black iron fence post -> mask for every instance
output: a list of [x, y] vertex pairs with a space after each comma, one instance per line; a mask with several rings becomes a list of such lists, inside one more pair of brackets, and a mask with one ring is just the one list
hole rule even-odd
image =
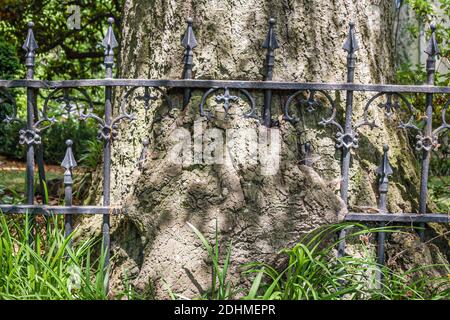
[[[103, 206], [110, 206], [110, 183], [111, 161], [111, 144], [113, 131], [112, 124], [112, 86], [105, 86], [105, 125], [103, 130], [107, 131], [104, 137], [104, 166], [103, 171], [104, 176], [103, 187]], [[114, 53], [114, 49], [119, 45], [115, 37], [112, 26], [114, 22], [114, 18], [108, 18], [108, 24], [109, 24], [106, 36], [102, 43], [105, 49], [104, 57], [105, 71], [105, 79], [113, 79]], [[103, 217], [102, 229], [103, 241], [103, 246], [105, 257], [105, 270], [108, 268], [110, 259], [110, 214], [104, 214]]]
[[[426, 93], [426, 99], [425, 126], [423, 134], [420, 138], [420, 147], [422, 150], [422, 157], [421, 180], [419, 205], [421, 214], [425, 214], [427, 210], [427, 202], [428, 180], [431, 152], [434, 147], [435, 142], [432, 131], [433, 100], [433, 93]], [[428, 56], [426, 63], [427, 81], [427, 85], [434, 85], [434, 81], [436, 57], [439, 52], [438, 44], [437, 43], [435, 33], [436, 26], [433, 22], [430, 26], [432, 32], [427, 49], [425, 51]], [[419, 226], [422, 228], [419, 233], [422, 242], [424, 240], [425, 233], [424, 230], [425, 224], [420, 222]]]
[[[348, 195], [349, 173], [351, 154], [351, 150], [355, 136], [352, 127], [353, 90], [347, 90], [346, 99], [345, 121], [344, 134], [340, 137], [343, 143], [342, 150], [342, 166], [340, 190], [341, 197], [345, 204], [348, 205]], [[348, 53], [347, 58], [347, 83], [353, 83], [354, 79], [356, 60], [355, 52], [359, 49], [355, 34], [354, 23], [350, 21], [349, 26], [349, 34], [343, 48]], [[339, 235], [340, 239], [338, 251], [338, 256], [343, 256], [345, 253], [345, 239], [346, 231], [344, 228]]]
[[[383, 145], [383, 154], [381, 163], [376, 172], [379, 177], [379, 195], [378, 206], [379, 212], [383, 214], [387, 213], [387, 196], [389, 181], [389, 176], [393, 174], [393, 171], [390, 165], [388, 157], [388, 152], [389, 148], [388, 145]], [[381, 231], [382, 232], [378, 232], [378, 236], [377, 253], [378, 261], [377, 261], [379, 265], [384, 265], [385, 257], [385, 241], [386, 233]], [[377, 277], [380, 285], [382, 278], [382, 274], [379, 270]], [[381, 222], [379, 227], [385, 227], [385, 222]]]
[[[76, 167], [77, 165], [76, 161], [73, 154], [72, 147], [73, 143], [72, 140], [67, 140], [66, 143], [67, 147], [65, 156], [61, 164], [62, 167], [65, 168], [64, 177], [64, 188], [65, 202], [65, 206], [68, 207], [72, 206], [72, 193], [73, 184], [72, 169]], [[73, 218], [71, 214], [66, 214], [64, 218], [65, 234], [66, 239], [72, 233], [73, 229]], [[71, 245], [71, 242], [68, 243]]]
[[[276, 38], [276, 34], [274, 30], [274, 26], [277, 21], [273, 18], [269, 18], [269, 28], [267, 36], [262, 46], [263, 48], [267, 49], [266, 59], [265, 64], [265, 72], [264, 81], [272, 81], [273, 77], [274, 57], [275, 49], [279, 48], [279, 46]], [[272, 90], [268, 89], [264, 91], [263, 123], [263, 125], [267, 127], [271, 127], [272, 123], [271, 112]]]
[[[193, 49], [197, 46], [197, 42], [193, 30], [193, 18], [186, 18], [187, 28], [184, 37], [182, 38], [181, 45], [185, 48], [183, 61], [184, 65], [183, 74], [183, 79], [192, 79], [193, 73], [192, 75], [193, 63]], [[185, 88], [183, 98], [183, 109], [188, 105], [190, 100], [191, 94], [191, 88]]]
[[[20, 142], [26, 145], [27, 150], [26, 155], [27, 162], [26, 171], [26, 194], [27, 204], [32, 205], [34, 202], [34, 168], [35, 146], [41, 141], [35, 129], [34, 117], [35, 119], [34, 111], [35, 109], [34, 104], [36, 100], [35, 97], [35, 91], [33, 88], [27, 87], [27, 120], [26, 129], [20, 131]], [[26, 40], [22, 47], [26, 52], [25, 60], [26, 72], [26, 79], [30, 80], [34, 78], [35, 57], [35, 52], [38, 46], [35, 40], [33, 31], [34, 23], [29, 21], [28, 26], [28, 31]], [[34, 215], [30, 215], [29, 220], [31, 233], [30, 238], [30, 242], [33, 242], [34, 219]]]

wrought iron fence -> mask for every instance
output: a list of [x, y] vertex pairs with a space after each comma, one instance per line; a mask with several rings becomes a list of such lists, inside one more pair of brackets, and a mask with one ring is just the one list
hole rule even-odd
[[[18, 205], [0, 204], [0, 210], [5, 214], [28, 213], [31, 217], [37, 214], [61, 214], [65, 216], [65, 231], [67, 236], [73, 229], [72, 215], [87, 214], [99, 214], [103, 216], [102, 229], [103, 245], [107, 252], [106, 266], [110, 258], [110, 214], [125, 213], [126, 209], [110, 205], [111, 144], [119, 131], [118, 124], [123, 121], [133, 121], [136, 117], [126, 109], [129, 101], [138, 88], [143, 88], [145, 94], [136, 98], [143, 101], [145, 111], [150, 109], [152, 100], [164, 98], [172, 108], [168, 89], [181, 89], [183, 109], [189, 106], [192, 90], [200, 90], [204, 93], [198, 107], [200, 116], [210, 120], [216, 116], [208, 110], [208, 102], [212, 96], [216, 102], [222, 105], [226, 116], [229, 110], [240, 101], [246, 101], [250, 109], [243, 116], [259, 119], [262, 125], [269, 127], [279, 125], [272, 118], [272, 92], [286, 96], [283, 119], [292, 123], [300, 121], [291, 114], [292, 105], [299, 106], [312, 113], [328, 105], [332, 111], [330, 116], [322, 119], [319, 124], [336, 129], [336, 147], [342, 151], [340, 195], [346, 205], [348, 201], [349, 172], [352, 149], [358, 148], [359, 129], [365, 126], [372, 128], [377, 126], [374, 121], [369, 120], [369, 110], [375, 106], [378, 98], [385, 98], [385, 102], [378, 104], [388, 118], [402, 110], [408, 114], [407, 121], [399, 120], [399, 128], [417, 131], [417, 149], [421, 154], [421, 179], [419, 205], [419, 213], [390, 213], [387, 209], [387, 199], [389, 176], [393, 174], [388, 158], [389, 146], [385, 145], [380, 165], [377, 171], [379, 185], [378, 214], [347, 212], [345, 221], [374, 222], [384, 224], [390, 222], [419, 224], [423, 227], [427, 222], [450, 223], [449, 213], [427, 213], [428, 179], [431, 153], [438, 147], [438, 136], [450, 128], [446, 115], [450, 100], [446, 102], [441, 114], [441, 124], [436, 128], [432, 128], [433, 104], [433, 94], [450, 95], [450, 87], [434, 86], [435, 64], [439, 50], [435, 35], [435, 26], [431, 25], [431, 37], [426, 51], [428, 58], [426, 63], [427, 77], [426, 85], [391, 85], [354, 83], [356, 63], [356, 52], [359, 48], [355, 33], [355, 25], [350, 23], [348, 37], [343, 47], [347, 54], [347, 83], [309, 83], [272, 81], [275, 51], [279, 47], [276, 36], [274, 19], [269, 19], [269, 30], [262, 47], [267, 50], [265, 65], [266, 72], [263, 81], [194, 80], [192, 71], [193, 65], [193, 49], [198, 45], [193, 30], [193, 19], [187, 19], [187, 28], [181, 44], [184, 48], [184, 61], [183, 80], [125, 79], [113, 79], [114, 51], [118, 44], [113, 32], [113, 19], [109, 18], [106, 36], [102, 43], [104, 49], [105, 79], [50, 81], [34, 80], [35, 58], [38, 47], [33, 34], [33, 23], [29, 23], [28, 35], [22, 49], [26, 51], [26, 80], [0, 80], [0, 103], [14, 105], [13, 111], [4, 118], [4, 122], [18, 121], [14, 98], [8, 90], [12, 88], [25, 88], [27, 94], [26, 127], [20, 131], [19, 142], [26, 146], [26, 187], [27, 203]], [[48, 116], [47, 108], [51, 99], [61, 102], [69, 114], [76, 109], [81, 120], [92, 119], [98, 123], [98, 138], [103, 141], [103, 206], [72, 206], [72, 169], [77, 165], [72, 150], [72, 141], [68, 140], [66, 154], [61, 165], [64, 169], [65, 206], [52, 206], [45, 204], [35, 204], [34, 177], [35, 158], [37, 159], [39, 175], [42, 181], [45, 177], [41, 144], [41, 133], [57, 119]], [[376, 92], [365, 104], [363, 119], [353, 126], [353, 92]], [[426, 98], [426, 115], [422, 129], [418, 127], [417, 111], [404, 95], [411, 93], [424, 94]], [[86, 89], [90, 87], [99, 87], [105, 89], [104, 114], [103, 118], [94, 113], [91, 99]], [[330, 96], [330, 91], [346, 91], [344, 123], [337, 121], [337, 102]], [[124, 87], [126, 91], [118, 109], [118, 114], [113, 115], [112, 94], [113, 87]], [[385, 234], [381, 232], [378, 237], [378, 255], [380, 264], [384, 263], [384, 250]], [[254, 92], [264, 93], [264, 99], [262, 117], [258, 116]], [[39, 112], [36, 98], [39, 90], [49, 90], [41, 112]], [[310, 165], [311, 147], [308, 142], [304, 147], [307, 157], [303, 164]], [[148, 139], [144, 144], [138, 165], [142, 166], [148, 147]], [[340, 242], [339, 254], [344, 255], [345, 241]], [[75, 102], [83, 99], [85, 107], [81, 108]], [[423, 228], [419, 235], [424, 239]], [[160, 96], [151, 95], [156, 90]], [[344, 240], [345, 231], [339, 236]]]

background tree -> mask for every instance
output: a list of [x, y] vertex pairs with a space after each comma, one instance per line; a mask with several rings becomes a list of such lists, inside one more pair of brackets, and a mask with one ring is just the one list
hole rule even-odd
[[[178, 127], [192, 132], [202, 94], [194, 91], [190, 104], [184, 112], [168, 112], [164, 104], [153, 102], [152, 112], [144, 113], [141, 102], [133, 101], [132, 107], [139, 117], [136, 123], [122, 125], [113, 153], [113, 203], [127, 206], [127, 217], [114, 220], [113, 249], [116, 253], [112, 278], [113, 286], [126, 269], [128, 276], [135, 277], [135, 285], [142, 290], [149, 289], [157, 297], [167, 297], [167, 284], [174, 291], [190, 297], [208, 289], [210, 275], [204, 252], [186, 221], [191, 222], [210, 238], [214, 236], [216, 218], [221, 235], [233, 241], [232, 267], [233, 282], [242, 283], [237, 266], [248, 261], [275, 261], [277, 250], [294, 244], [301, 235], [318, 226], [335, 221], [346, 210], [338, 195], [340, 172], [340, 150], [336, 150], [332, 131], [315, 125], [324, 116], [319, 112], [309, 114], [300, 109], [297, 113], [301, 120], [294, 126], [279, 118], [282, 141], [280, 170], [273, 176], [262, 175], [260, 166], [238, 166], [233, 164], [191, 165], [176, 164], [168, 160], [173, 134]], [[194, 20], [194, 29], [198, 44], [194, 51], [194, 78], [199, 79], [238, 79], [259, 80], [263, 78], [265, 52], [261, 45], [266, 36], [269, 17], [277, 19], [278, 48], [275, 55], [274, 80], [293, 81], [346, 82], [346, 53], [341, 49], [348, 33], [348, 22], [355, 21], [360, 46], [355, 79], [356, 83], [393, 83], [395, 76], [393, 50], [393, 1], [253, 1], [225, 1], [189, 2], [176, 0], [151, 2], [139, 0], [129, 0], [124, 5], [119, 72], [120, 78], [180, 78], [183, 70], [183, 50], [179, 41], [185, 30], [184, 18], [191, 16]], [[417, 208], [419, 178], [416, 162], [407, 135], [388, 123], [381, 111], [375, 110], [371, 115], [382, 128], [375, 130], [365, 129], [361, 131], [360, 148], [354, 152], [350, 171], [349, 210], [365, 210], [376, 206], [376, 171], [384, 143], [389, 143], [391, 163], [394, 171], [388, 201], [388, 209], [392, 212], [414, 212]], [[420, 246], [412, 235], [407, 242], [402, 236], [393, 238], [388, 251], [393, 257], [399, 243], [406, 246], [406, 254], [398, 256], [391, 263], [402, 268], [412, 261], [418, 263], [431, 263], [435, 257], [427, 246]], [[256, 120], [231, 117], [228, 122], [218, 121], [200, 124], [205, 128], [216, 128], [222, 132], [232, 128], [258, 128], [262, 125]], [[311, 143], [315, 160], [312, 168], [301, 165], [305, 142]], [[354, 119], [361, 119], [363, 106], [371, 94], [355, 94]], [[136, 162], [141, 153], [143, 139], [149, 139], [148, 155], [142, 171], [137, 170]], [[338, 104], [338, 119], [341, 123], [345, 104], [343, 92], [332, 92]], [[272, 111], [274, 118], [281, 114], [282, 98], [275, 94]], [[124, 92], [118, 92], [117, 105]], [[87, 229], [98, 221], [87, 222]], [[258, 105], [262, 106], [262, 97], [258, 97]]]

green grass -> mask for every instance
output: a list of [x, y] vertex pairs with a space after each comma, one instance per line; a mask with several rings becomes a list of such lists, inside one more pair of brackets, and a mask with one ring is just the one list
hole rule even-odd
[[91, 239], [74, 243], [73, 247], [69, 245], [71, 237], [65, 238], [61, 229], [62, 219], [58, 217], [47, 219], [47, 223], [37, 230], [32, 243], [30, 237], [31, 231], [28, 216], [23, 216], [21, 220], [7, 218], [0, 212], [0, 299], [107, 299], [106, 284], [110, 273], [104, 268], [102, 252], [97, 258], [93, 259], [93, 253], [98, 245], [98, 241]]
[[[12, 170], [10, 171], [0, 170], [0, 185], [6, 186], [10, 189], [15, 191], [18, 193], [25, 193], [25, 182], [26, 172], [22, 170]], [[58, 178], [63, 178], [63, 173], [60, 174], [52, 172], [47, 172], [46, 175], [47, 180]]]
[[[208, 292], [197, 299], [235, 299], [239, 293], [242, 300], [337, 300], [344, 299], [349, 300], [370, 299], [374, 300], [435, 299], [450, 299], [450, 280], [446, 274], [450, 274], [450, 266], [446, 264], [413, 267], [400, 274], [376, 263], [376, 258], [373, 250], [368, 249], [367, 244], [357, 240], [371, 233], [384, 232], [406, 232], [406, 228], [396, 227], [370, 228], [361, 224], [341, 223], [319, 228], [304, 237], [292, 248], [285, 249], [279, 252], [287, 258], [285, 267], [280, 268], [261, 262], [254, 262], [244, 265], [244, 274], [252, 280], [252, 286], [246, 291], [234, 287], [227, 274], [231, 260], [232, 245], [230, 241], [224, 256], [220, 255], [217, 229], [214, 243], [209, 243], [205, 237], [193, 226], [189, 225], [203, 245], [212, 264], [212, 279]], [[347, 235], [345, 240], [353, 242], [363, 254], [360, 258], [349, 256], [337, 258], [335, 250], [340, 240], [336, 240], [336, 234], [343, 228], [353, 230]], [[424, 272], [429, 268], [440, 269], [445, 276], [432, 278]], [[169, 288], [169, 294], [172, 299], [185, 298], [174, 293]], [[383, 280], [379, 281], [380, 274]]]
[[445, 176], [437, 177], [435, 176], [430, 178], [429, 185], [430, 195], [430, 199], [437, 207], [440, 212], [445, 213], [450, 213], [450, 176]]

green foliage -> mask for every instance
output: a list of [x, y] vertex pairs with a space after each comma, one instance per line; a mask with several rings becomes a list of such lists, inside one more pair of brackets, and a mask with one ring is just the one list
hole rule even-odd
[[97, 139], [91, 140], [85, 140], [85, 147], [84, 151], [79, 158], [78, 164], [83, 170], [82, 174], [76, 176], [74, 181], [75, 185], [74, 197], [81, 199], [88, 199], [90, 188], [92, 186], [92, 182], [94, 178], [95, 168], [102, 162], [103, 148], [103, 143]]
[[5, 204], [15, 204], [19, 203], [25, 199], [24, 194], [17, 191], [15, 188], [7, 187], [4, 185], [0, 184], [0, 203]]
[[[450, 15], [450, 0], [438, 0], [434, 6], [430, 0], [405, 0], [414, 11], [418, 22], [423, 28], [432, 21], [436, 21], [436, 36], [440, 51], [439, 57], [440, 61], [436, 64], [437, 70], [435, 76], [435, 84], [441, 86], [450, 86], [450, 74], [446, 68], [439, 68], [444, 64], [450, 65], [449, 59], [450, 57], [450, 26], [448, 23]], [[409, 61], [400, 65], [397, 71], [397, 83], [404, 84], [423, 84], [426, 79], [426, 66], [423, 64], [413, 64]], [[445, 140], [446, 133], [439, 136], [441, 145], [438, 150], [433, 153], [431, 165], [431, 174], [438, 176], [442, 176], [449, 175], [450, 165], [450, 147]], [[434, 110], [433, 127], [436, 128], [442, 124], [441, 113], [443, 108], [448, 101], [448, 97], [444, 95], [434, 95], [433, 100]], [[425, 119], [425, 95], [421, 94], [412, 94], [410, 98], [412, 105], [420, 112], [419, 119]], [[417, 39], [419, 35], [419, 29], [417, 25], [411, 25], [408, 29], [412, 37]], [[431, 30], [426, 30], [428, 40]], [[419, 123], [419, 127], [423, 127], [424, 122]], [[416, 140], [411, 136], [412, 144]]]
[[[349, 255], [336, 259], [334, 250], [339, 241], [330, 241], [339, 230], [351, 227], [357, 230], [347, 235], [346, 241], [373, 233], [380, 232], [399, 232], [400, 230], [391, 227], [379, 228], [369, 228], [363, 225], [338, 224], [321, 228], [303, 239], [293, 248], [281, 251], [289, 257], [287, 267], [280, 271], [269, 265], [257, 262], [249, 264], [247, 272], [256, 274], [252, 287], [247, 298], [252, 299], [275, 300], [332, 300], [345, 299], [349, 300], [370, 299], [448, 299], [450, 291], [446, 277], [432, 279], [423, 275], [413, 279], [420, 269], [436, 267], [447, 268], [449, 266], [423, 266], [411, 269], [402, 274], [397, 274], [386, 267], [376, 264], [374, 255], [369, 252], [365, 243], [360, 244], [359, 249], [365, 251], [360, 259]], [[428, 288], [434, 283], [435, 290], [430, 292]], [[377, 274], [381, 274], [383, 281], [378, 281]], [[261, 275], [265, 276], [269, 280], [264, 282]]]
[[14, 46], [0, 38], [0, 79], [10, 79], [14, 78], [17, 74], [21, 66], [18, 57], [16, 53], [16, 49]]
[[91, 254], [97, 242], [92, 239], [76, 243], [72, 247], [68, 244], [72, 237], [64, 238], [61, 228], [62, 221], [58, 218], [48, 219], [44, 234], [37, 232], [31, 245], [30, 238], [31, 230], [28, 216], [25, 215], [23, 224], [16, 219], [6, 219], [4, 215], [0, 213], [0, 299], [106, 299], [105, 285], [108, 279], [108, 272], [104, 273], [103, 254], [92, 262]]
[[[450, 287], [447, 277], [441, 277], [431, 278], [422, 272], [428, 268], [441, 268], [446, 273], [450, 273], [449, 265], [434, 265], [412, 268], [401, 274], [394, 272], [388, 268], [377, 264], [374, 253], [363, 239], [367, 239], [368, 234], [380, 232], [403, 232], [401, 227], [370, 228], [361, 224], [340, 223], [319, 228], [304, 237], [293, 248], [285, 249], [280, 252], [288, 258], [284, 268], [280, 268], [262, 262], [252, 262], [244, 266], [245, 272], [248, 276], [255, 275], [252, 284], [247, 293], [241, 298], [248, 300], [260, 299], [265, 300], [333, 300], [344, 299], [348, 300], [365, 299], [447, 299], [450, 295]], [[223, 268], [219, 264], [220, 257], [218, 248], [217, 225], [214, 245], [210, 244], [199, 230], [189, 224], [204, 246], [213, 265], [213, 274], [210, 292], [199, 299], [233, 299], [240, 290], [234, 290], [233, 286], [227, 278], [227, 271], [231, 261], [231, 241], [228, 246], [227, 253], [223, 260]], [[345, 241], [352, 241], [363, 253], [361, 258], [346, 256], [337, 259], [335, 249], [341, 240], [335, 240], [336, 235], [340, 230], [349, 228], [353, 231], [347, 234]], [[176, 299], [180, 297], [169, 289], [169, 294], [172, 299]], [[380, 274], [384, 281], [379, 281]]]
[[[68, 139], [74, 140], [73, 150], [75, 155], [80, 155], [90, 151], [91, 141], [96, 139], [97, 129], [91, 125], [75, 120], [71, 118], [61, 122], [56, 122], [43, 132], [42, 137], [42, 144], [44, 147], [44, 159], [47, 164], [60, 164], [65, 155], [66, 147], [65, 141]], [[0, 145], [0, 154], [8, 157], [12, 159], [24, 160], [26, 150], [24, 146], [18, 143], [19, 130], [23, 128], [26, 124], [19, 122], [14, 122], [9, 124], [4, 123], [0, 123], [0, 140], [3, 142]]]
[[440, 177], [432, 177], [429, 182], [430, 198], [435, 203], [438, 208], [439, 212], [444, 213], [450, 213], [450, 176], [444, 176]]
[[[209, 291], [201, 298], [207, 298], [213, 300], [219, 300], [232, 299], [235, 293], [231, 289], [231, 282], [227, 281], [228, 269], [230, 263], [232, 243], [231, 240], [228, 245], [226, 255], [223, 259], [222, 266], [220, 266], [221, 256], [219, 250], [219, 245], [217, 225], [217, 219], [216, 221], [215, 242], [212, 246], [201, 232], [191, 224], [187, 223], [201, 241], [208, 254], [209, 257], [212, 263], [212, 282]], [[174, 297], [177, 295], [171, 295]]]
[[[55, 0], [43, 1], [21, 0], [7, 0], [2, 2], [2, 9], [0, 13], [0, 36], [12, 45], [19, 56], [23, 59], [24, 53], [21, 47], [27, 34], [27, 22], [33, 20], [35, 24], [34, 31], [36, 40], [39, 45], [36, 68], [36, 76], [41, 79], [86, 78], [94, 77], [102, 72], [103, 51], [99, 44], [105, 35], [106, 21], [109, 16], [116, 17], [115, 25], [119, 30], [121, 21], [120, 17], [123, 5], [123, 0], [87, 0], [70, 2]], [[80, 28], [72, 28], [77, 25], [69, 22], [76, 22], [74, 19], [79, 12]], [[120, 36], [119, 31], [115, 35]]]

